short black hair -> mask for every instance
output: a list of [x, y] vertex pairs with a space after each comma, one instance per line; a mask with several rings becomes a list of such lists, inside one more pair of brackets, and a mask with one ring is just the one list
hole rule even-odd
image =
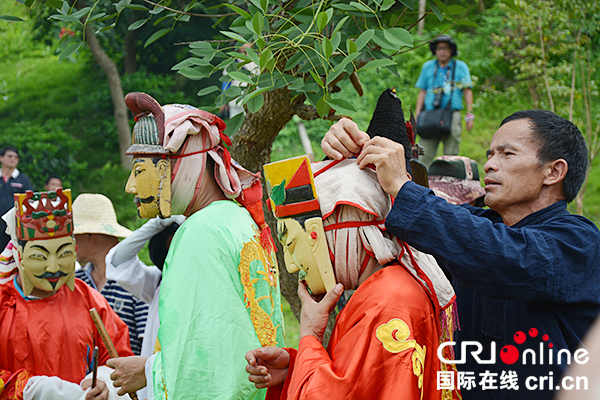
[[148, 245], [149, 255], [152, 262], [162, 271], [170, 245], [170, 241], [180, 225], [176, 223], [172, 223], [160, 232], [154, 235], [150, 240]]
[[49, 175], [45, 182], [45, 186], [46, 184], [47, 186], [52, 179], [57, 179], [61, 181], [62, 183], [62, 179], [59, 176], [51, 174], [52, 175]]
[[578, 128], [570, 121], [552, 112], [544, 110], [525, 110], [516, 112], [503, 120], [501, 126], [512, 121], [524, 119], [529, 120], [533, 138], [538, 143], [538, 152], [537, 157], [541, 165], [554, 160], [563, 159], [568, 163], [568, 170], [563, 182], [563, 195], [568, 203], [574, 200], [584, 182], [588, 165], [588, 150], [584, 137]]
[[6, 151], [11, 151], [16, 153], [18, 157], [19, 155], [20, 157], [18, 149], [14, 146], [10, 145], [7, 146], [6, 146], [0, 150], [0, 156], [4, 157], [3, 156], [5, 155]]

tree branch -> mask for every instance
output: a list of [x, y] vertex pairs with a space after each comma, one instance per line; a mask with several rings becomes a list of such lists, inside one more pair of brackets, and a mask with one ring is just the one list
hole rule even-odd
[[149, 0], [143, 0], [143, 1], [156, 7], [159, 7], [164, 9], [175, 13], [180, 14], [198, 17], [213, 18], [217, 18], [237, 15], [237, 13], [215, 14], [201, 14], [186, 12], [178, 10], [159, 4], [153, 2]]

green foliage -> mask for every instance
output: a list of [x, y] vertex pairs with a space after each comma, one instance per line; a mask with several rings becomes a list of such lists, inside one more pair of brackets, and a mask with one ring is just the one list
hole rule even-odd
[[20, 159], [18, 168], [29, 176], [35, 190], [43, 190], [43, 186], [48, 176], [53, 174], [63, 178], [65, 187], [69, 187], [83, 177], [87, 167], [87, 163], [76, 161], [76, 155], [80, 149], [81, 143], [63, 129], [68, 121], [51, 119], [42, 124], [38, 124], [27, 121], [20, 122], [4, 129], [0, 141], [0, 146], [13, 145], [19, 149]]

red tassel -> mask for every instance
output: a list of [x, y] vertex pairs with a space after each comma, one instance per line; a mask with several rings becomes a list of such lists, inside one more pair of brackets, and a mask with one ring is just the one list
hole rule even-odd
[[277, 247], [276, 247], [272, 237], [271, 230], [268, 224], [264, 223], [264, 224], [260, 226], [261, 231], [260, 238], [260, 242], [262, 247], [268, 251], [273, 250], [271, 251], [277, 252]]

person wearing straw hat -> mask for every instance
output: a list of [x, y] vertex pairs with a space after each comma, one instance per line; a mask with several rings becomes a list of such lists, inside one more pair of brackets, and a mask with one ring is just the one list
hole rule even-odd
[[[73, 220], [70, 190], [57, 187], [57, 191], [15, 194], [14, 203], [18, 206], [9, 210], [3, 217], [11, 240], [0, 258], [0, 399], [89, 400], [117, 399], [117, 391], [109, 378], [113, 370], [105, 365], [110, 356], [88, 311], [94, 307], [99, 313], [118, 352], [124, 355], [131, 355], [127, 326], [112, 309], [104, 297], [80, 280], [75, 278], [76, 248], [73, 236]], [[94, 361], [92, 357], [95, 345], [98, 349], [96, 386], [91, 389]]]
[[77, 260], [83, 268], [76, 270], [76, 276], [101, 293], [107, 300], [114, 310], [128, 326], [132, 350], [136, 354], [140, 354], [145, 328], [148, 310], [148, 304], [128, 292], [115, 281], [106, 279], [106, 256], [111, 249], [119, 243], [119, 238], [127, 238], [132, 232], [118, 223], [113, 205], [109, 198], [101, 194], [82, 193], [73, 201], [74, 227], [74, 234], [78, 248], [77, 253]]
[[131, 375], [137, 361], [120, 358], [114, 375], [115, 385], [122, 385], [123, 391], [137, 390], [144, 386], [149, 386], [148, 396], [163, 399], [264, 399], [265, 390], [258, 390], [247, 379], [244, 369], [246, 352], [260, 346], [285, 346], [280, 298], [278, 269], [272, 239], [262, 211], [262, 188], [258, 174], [250, 173], [232, 159], [227, 147], [232, 142], [223, 132], [225, 124], [219, 117], [188, 105], [175, 104], [162, 106], [148, 94], [128, 93], [124, 101], [135, 116], [134, 141], [127, 153], [134, 156], [131, 174], [125, 191], [133, 195], [141, 218], [166, 218], [173, 214], [187, 217], [174, 236], [164, 265], [160, 293], [158, 342], [161, 350], [146, 360], [144, 370]]

